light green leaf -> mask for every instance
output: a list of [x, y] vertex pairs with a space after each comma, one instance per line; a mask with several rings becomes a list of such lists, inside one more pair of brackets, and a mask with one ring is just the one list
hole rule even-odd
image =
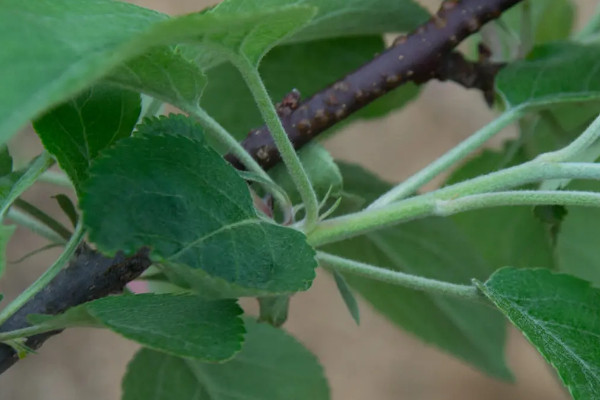
[[169, 47], [165, 46], [151, 50], [147, 53], [119, 66], [105, 79], [109, 82], [134, 91], [142, 92], [166, 102], [177, 105], [198, 105], [207, 81], [199, 65], [187, 59], [180, 48], [175, 46]]
[[[260, 65], [260, 73], [272, 99], [275, 104], [294, 88], [300, 91], [301, 95], [305, 99], [370, 60], [375, 54], [384, 50], [384, 42], [380, 36], [360, 36], [278, 46], [268, 53]], [[208, 81], [201, 102], [203, 108], [239, 139], [245, 138], [248, 131], [263, 124], [262, 118], [247, 87], [238, 71], [232, 65], [222, 64], [206, 72]], [[415, 85], [409, 83], [385, 95], [353, 115], [350, 119], [379, 117], [394, 109], [399, 108], [417, 96], [419, 88]]]
[[[333, 159], [327, 150], [317, 143], [310, 143], [298, 152], [301, 161], [316, 193], [319, 200], [323, 200], [327, 194], [331, 198], [339, 197], [343, 183], [341, 174]], [[297, 204], [301, 203], [301, 197], [287, 170], [284, 165], [277, 165], [269, 172], [274, 181], [280, 185], [287, 193], [293, 204]]]
[[152, 248], [152, 258], [156, 261], [230, 284], [268, 294], [292, 292], [307, 289], [315, 275], [314, 251], [306, 242], [305, 235], [293, 229], [275, 225], [258, 218], [246, 184], [238, 175], [234, 169], [206, 144], [183, 137], [184, 136], [161, 136], [134, 137], [121, 140], [115, 147], [106, 151], [104, 156], [96, 161], [86, 185], [81, 203], [85, 223], [89, 230], [90, 239], [104, 252], [113, 253], [121, 249], [130, 254], [145, 246]]
[[[463, 300], [428, 294], [346, 274], [348, 283], [380, 312], [393, 322], [427, 342], [435, 345], [491, 375], [507, 379], [512, 376], [504, 363], [503, 349], [505, 340], [505, 325], [500, 315], [488, 307]], [[488, 277], [492, 270], [449, 219], [429, 218], [408, 223], [324, 247], [324, 250], [344, 257], [421, 276], [462, 284], [469, 283], [473, 277]], [[339, 164], [344, 178], [344, 192], [352, 194], [354, 199], [360, 195], [369, 203], [391, 186], [357, 166]], [[342, 202], [340, 212], [356, 209], [356, 202]]]
[[88, 171], [92, 161], [97, 157], [100, 151], [110, 146], [120, 139], [129, 136], [138, 119], [141, 108], [141, 102], [139, 94], [103, 85], [97, 85], [86, 90], [75, 98], [53, 109], [34, 122], [34, 128], [40, 137], [45, 148], [56, 157], [61, 167], [68, 175], [76, 188], [80, 193], [81, 185], [88, 177]]
[[330, 398], [329, 389], [322, 368], [315, 357], [297, 341], [283, 331], [266, 324], [260, 324], [247, 320], [246, 325], [248, 331], [242, 351], [238, 353], [234, 359], [222, 364], [211, 364], [174, 357], [147, 349], [140, 350], [130, 363], [123, 381], [123, 400], [143, 400], [150, 399], [161, 400], [184, 399], [237, 400], [286, 400], [297, 399], [326, 400]]
[[600, 45], [584, 45], [573, 43], [555, 43], [538, 47], [529, 56], [527, 60], [512, 63], [502, 70], [497, 77], [497, 88], [509, 107], [526, 106], [543, 106], [574, 101], [584, 101], [598, 100], [600, 96], [600, 76], [597, 72], [600, 67]]
[[333, 269], [333, 275], [339, 292], [350, 314], [358, 326], [360, 324], [360, 312], [357, 301], [354, 296], [343, 275]]
[[4, 275], [6, 268], [6, 250], [9, 242], [16, 229], [16, 225], [0, 225], [0, 279]]
[[[506, 265], [513, 265], [517, 267], [552, 267], [554, 263], [552, 243], [546, 226], [535, 216], [532, 207], [497, 207], [492, 209], [478, 210], [455, 215], [450, 217], [474, 246], [484, 257], [492, 267], [497, 268]], [[526, 161], [527, 158], [520, 142], [508, 141], [504, 146], [503, 151], [485, 150], [479, 155], [467, 162], [451, 175], [447, 184], [451, 184], [503, 169]]]
[[[163, 99], [175, 96], [174, 104], [184, 99], [187, 105], [199, 96], [203, 78], [196, 74], [188, 61], [197, 61], [201, 69], [222, 62], [231, 55], [244, 56], [256, 64], [268, 49], [308, 21], [314, 13], [313, 7], [292, 5], [277, 1], [278, 7], [260, 9], [261, 2], [228, 1], [208, 11], [175, 18], [128, 4], [110, 0], [90, 1], [57, 0], [50, 3], [31, 3], [14, 0], [6, 0], [0, 10], [0, 34], [7, 42], [0, 56], [0, 85], [3, 89], [0, 98], [0, 143], [4, 143], [22, 124], [51, 106], [65, 100], [109, 73], [124, 62], [142, 56], [116, 72], [112, 77], [116, 82], [125, 83]], [[173, 45], [182, 42], [194, 42], [180, 53], [176, 48], [160, 49], [161, 45]], [[147, 64], [148, 58], [143, 56], [151, 48], [155, 48], [150, 56], [158, 63], [153, 67]], [[166, 67], [172, 68], [168, 76], [163, 75]], [[191, 78], [181, 75], [189, 72], [195, 73]], [[189, 88], [183, 90], [190, 81]]]
[[325, 2], [320, 0], [304, 0], [301, 4], [308, 4], [318, 7], [318, 12], [311, 22], [307, 26], [291, 37], [289, 41], [303, 41], [346, 36], [353, 36], [410, 31], [427, 20], [430, 16], [428, 12], [416, 2], [411, 0], [400, 0], [396, 1], [382, 0], [330, 0]]
[[600, 291], [587, 282], [571, 276], [555, 274], [543, 269], [528, 270], [509, 268], [503, 268], [495, 273], [485, 284], [479, 284], [480, 288], [527, 338], [555, 369], [575, 400], [597, 399], [600, 395], [600, 322], [598, 317], [600, 300]]
[[[589, 281], [596, 285], [600, 285], [600, 254], [599, 250], [600, 226], [597, 221], [600, 221], [600, 210], [595, 208], [569, 207], [568, 212], [562, 223], [560, 232], [558, 236], [556, 252], [560, 271], [568, 273]], [[598, 182], [584, 181], [573, 183], [568, 186], [568, 190], [600, 191], [600, 186]]]
[[150, 348], [174, 355], [208, 361], [222, 361], [230, 358], [240, 349], [244, 331], [242, 319], [238, 316], [243, 312], [234, 300], [207, 301], [198, 296], [163, 294], [139, 294], [133, 295], [110, 296], [92, 301], [73, 308], [58, 316], [34, 315], [28, 316], [31, 322], [57, 329], [76, 326], [104, 326], [127, 338]]
[[0, 35], [4, 40], [4, 46], [0, 56], [0, 88], [0, 143], [4, 143], [19, 127], [51, 106], [67, 99], [86, 87], [126, 59], [143, 53], [152, 43], [132, 43], [135, 37], [156, 23], [165, 20], [167, 16], [122, 2], [110, 1], [57, 0], [50, 2], [35, 2], [15, 0], [5, 0], [0, 9]]

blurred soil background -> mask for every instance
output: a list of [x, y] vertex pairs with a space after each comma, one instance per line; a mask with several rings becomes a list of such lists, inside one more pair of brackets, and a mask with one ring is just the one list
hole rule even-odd
[[[394, 326], [364, 303], [360, 303], [362, 324], [358, 328], [349, 316], [330, 277], [321, 272], [310, 290], [295, 296], [292, 301], [289, 320], [284, 327], [319, 357], [330, 383], [333, 400], [357, 400], [366, 399], [389, 400], [502, 400], [557, 400], [569, 398], [552, 370], [517, 331], [510, 329], [507, 353], [508, 362], [516, 377], [516, 383], [503, 383], [490, 378], [435, 348], [429, 346]], [[326, 146], [336, 158], [361, 164], [390, 181], [399, 181], [422, 168], [493, 118], [494, 113], [485, 106], [480, 93], [463, 89], [453, 84], [432, 82], [425, 87], [417, 101], [384, 119], [356, 123], [326, 141]], [[19, 362], [0, 378], [0, 400], [115, 400], [120, 398], [120, 381], [128, 361], [139, 346], [107, 331], [87, 329], [71, 329], [49, 340], [37, 354]], [[5, 278], [0, 283], [0, 292], [5, 294], [5, 304], [19, 293], [41, 273], [58, 255], [58, 250], [50, 250], [9, 267]], [[215, 2], [183, 0], [134, 0], [136, 4], [171, 14], [179, 14], [198, 10]], [[45, 241], [19, 228], [9, 247], [8, 260], [15, 260], [30, 251], [44, 245]], [[60, 193], [62, 189], [41, 183], [28, 192], [26, 197], [54, 215], [62, 215], [51, 196]], [[30, 128], [26, 128], [12, 143], [11, 149], [16, 159], [25, 160], [37, 154], [41, 148]], [[577, 0], [580, 25], [598, 4], [598, 0]], [[439, 4], [439, 0], [420, 0], [433, 12]], [[504, 137], [515, 134], [508, 129]]]

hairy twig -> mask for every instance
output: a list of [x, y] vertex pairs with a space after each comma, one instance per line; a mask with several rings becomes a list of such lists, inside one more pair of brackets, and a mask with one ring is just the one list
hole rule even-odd
[[[496, 66], [471, 63], [452, 51], [460, 41], [478, 30], [481, 26], [521, 0], [445, 0], [440, 9], [428, 22], [409, 35], [399, 37], [392, 47], [355, 71], [299, 104], [294, 92], [284, 100], [277, 110], [282, 123], [295, 148], [300, 148], [318, 134], [389, 91], [409, 81], [422, 83], [432, 79], [453, 80], [467, 86], [489, 91]], [[7, 320], [0, 328], [0, 333], [29, 326], [26, 316], [33, 313], [58, 314], [76, 305], [122, 291], [126, 283], [138, 277], [151, 263], [146, 249], [131, 257], [120, 255], [110, 259], [83, 244], [68, 267], [59, 273], [53, 281]], [[267, 127], [262, 127], [252, 131], [243, 143], [244, 148], [266, 169], [281, 161]], [[18, 356], [10, 346], [0, 344], [0, 374], [18, 361]], [[47, 338], [59, 332], [55, 331], [28, 338], [24, 345], [34, 349], [39, 348]], [[237, 168], [243, 169], [241, 163], [231, 154], [225, 158]]]
[[[451, 51], [464, 39], [481, 28], [483, 24], [497, 17], [505, 10], [518, 3], [521, 0], [446, 0], [442, 4], [438, 12], [426, 23], [409, 35], [397, 37], [393, 46], [370, 61], [301, 103], [287, 114], [280, 113], [281, 122], [295, 148], [300, 148], [319, 134], [359, 109], [393, 89], [408, 82], [422, 83], [434, 78], [455, 79], [465, 85], [469, 72], [478, 71], [474, 66]], [[271, 167], [281, 159], [267, 126], [263, 126], [250, 131], [242, 146], [265, 168]], [[493, 83], [493, 75], [482, 74], [470, 83], [469, 87], [477, 87], [480, 83], [485, 93], [489, 93]], [[235, 156], [228, 154], [225, 158], [237, 168], [244, 169]], [[469, 67], [468, 69], [459, 75], [460, 67]], [[487, 82], [481, 82], [481, 78], [488, 78]]]

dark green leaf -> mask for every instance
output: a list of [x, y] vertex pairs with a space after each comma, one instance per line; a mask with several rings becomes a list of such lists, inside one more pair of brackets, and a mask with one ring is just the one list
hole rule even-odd
[[283, 325], [287, 319], [288, 315], [290, 299], [290, 295], [280, 295], [282, 296], [259, 297], [258, 300], [260, 308], [259, 317], [259, 321], [268, 323], [276, 327]]
[[[550, 267], [554, 265], [552, 243], [546, 226], [537, 218], [531, 207], [497, 207], [492, 209], [478, 210], [455, 215], [451, 218], [492, 267], [497, 268], [507, 265], [512, 265], [520, 267]], [[506, 143], [502, 151], [485, 150], [479, 155], [467, 162], [449, 178], [448, 183], [454, 183], [479, 176], [521, 163], [527, 160], [520, 142], [511, 141]]]
[[[462, 300], [427, 294], [376, 281], [349, 275], [344, 275], [350, 285], [379, 311], [392, 321], [425, 341], [433, 344], [466, 361], [489, 374], [504, 378], [512, 376], [504, 363], [503, 350], [505, 338], [505, 325], [500, 315], [488, 307]], [[411, 222], [332, 245], [325, 246], [325, 250], [352, 259], [409, 273], [456, 283], [469, 283], [472, 277], [488, 277], [492, 270], [449, 219], [430, 218]], [[344, 184], [344, 192], [362, 196], [367, 201], [371, 201], [388, 189], [389, 185], [361, 168], [340, 163]], [[340, 212], [356, 208], [356, 202], [342, 202]]]
[[138, 294], [134, 295], [111, 296], [85, 303], [57, 316], [37, 315], [28, 316], [31, 322], [58, 329], [71, 326], [104, 326], [131, 340], [160, 351], [179, 356], [209, 361], [222, 361], [230, 358], [240, 349], [244, 331], [242, 319], [238, 316], [243, 312], [234, 300], [207, 301], [198, 296], [163, 294]]
[[333, 275], [339, 292], [350, 314], [358, 326], [360, 324], [360, 311], [356, 300], [352, 292], [345, 279], [341, 274], [334, 270], [333, 271]]
[[480, 288], [527, 338], [556, 370], [575, 400], [585, 400], [598, 398], [600, 391], [600, 322], [598, 318], [600, 299], [600, 290], [591, 287], [589, 283], [568, 275], [554, 274], [547, 270], [528, 270], [509, 268], [503, 268], [495, 273], [485, 284], [480, 284]]
[[600, 74], [595, 73], [600, 67], [600, 45], [586, 45], [571, 43], [555, 43], [538, 47], [529, 56], [527, 60], [513, 63], [502, 70], [497, 77], [497, 88], [510, 108], [523, 105], [534, 106], [548, 105], [574, 101], [588, 101], [600, 99]]
[[103, 251], [110, 253], [123, 250], [130, 254], [145, 246], [152, 247], [152, 259], [193, 274], [267, 294], [291, 292], [308, 289], [315, 274], [314, 250], [306, 243], [305, 235], [293, 229], [275, 225], [258, 218], [246, 184], [231, 166], [207, 145], [181, 136], [149, 136], [123, 139], [93, 166], [91, 176], [85, 187], [81, 204], [85, 223], [89, 230], [91, 239]]
[[[260, 72], [273, 101], [278, 102], [294, 88], [298, 89], [305, 99], [371, 59], [373, 55], [384, 50], [384, 44], [380, 36], [363, 36], [358, 37], [324, 40], [298, 44], [278, 46], [268, 53], [260, 65]], [[262, 119], [253, 99], [242, 78], [232, 65], [222, 64], [207, 71], [208, 83], [201, 102], [203, 107], [216, 119], [239, 139], [244, 138], [249, 130], [262, 125]], [[419, 90], [417, 86], [408, 84], [389, 93], [363, 109], [354, 118], [368, 118], [381, 116], [415, 98]]]
[[163, 135], [166, 134], [183, 136], [200, 143], [204, 143], [204, 130], [198, 123], [191, 118], [181, 114], [170, 114], [167, 116], [144, 118], [143, 123], [137, 126], [135, 134], [143, 136]]
[[[327, 195], [331, 198], [339, 197], [343, 185], [341, 173], [328, 151], [323, 147], [316, 143], [310, 143], [299, 151], [299, 156], [302, 163], [303, 164], [319, 200], [323, 200]], [[301, 197], [287, 170], [284, 165], [276, 165], [270, 172], [271, 177], [286, 191], [293, 204], [297, 204], [301, 203]]]
[[76, 226], [79, 218], [77, 211], [73, 203], [69, 197], [63, 194], [60, 194], [53, 196], [55, 198], [61, 209], [67, 216], [74, 228]]
[[13, 162], [12, 158], [6, 145], [0, 145], [0, 177], [8, 175], [12, 172]]
[[243, 348], [234, 359], [222, 364], [211, 364], [174, 357], [147, 349], [140, 350], [130, 363], [123, 381], [123, 400], [143, 400], [150, 399], [161, 400], [184, 399], [239, 400], [288, 400], [295, 399], [326, 400], [330, 398], [328, 386], [321, 367], [315, 357], [297, 341], [282, 330], [263, 324], [247, 321], [246, 326], [248, 330]]
[[34, 122], [34, 128], [40, 137], [46, 149], [56, 157], [60, 166], [69, 176], [79, 193], [82, 183], [88, 178], [88, 171], [93, 159], [97, 157], [100, 151], [122, 138], [129, 136], [138, 118], [141, 108], [141, 103], [139, 94], [102, 85], [98, 85], [87, 89], [75, 98], [55, 108]]

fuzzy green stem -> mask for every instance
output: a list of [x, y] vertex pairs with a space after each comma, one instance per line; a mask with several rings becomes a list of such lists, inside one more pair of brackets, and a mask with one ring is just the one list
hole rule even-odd
[[38, 220], [25, 213], [18, 210], [14, 208], [10, 208], [6, 216], [11, 219], [15, 223], [26, 228], [35, 233], [47, 239], [53, 243], [63, 244], [66, 242], [64, 238], [46, 225], [42, 223]]
[[43, 152], [29, 167], [12, 186], [2, 203], [2, 207], [0, 209], [0, 219], [5, 216], [12, 203], [40, 177], [40, 175], [53, 165], [54, 161], [48, 152]]
[[567, 146], [559, 150], [542, 154], [538, 156], [535, 160], [549, 162], [556, 162], [573, 161], [597, 141], [600, 136], [600, 113], [596, 118], [586, 129], [581, 135]]
[[435, 208], [434, 215], [441, 216], [447, 216], [462, 212], [484, 208], [503, 206], [538, 205], [559, 205], [593, 207], [600, 207], [600, 193], [592, 192], [570, 191], [553, 191], [524, 190], [520, 191], [513, 191], [494, 193], [486, 193], [473, 195], [453, 200], [438, 200]]
[[422, 196], [430, 196], [439, 199], [446, 199], [486, 192], [503, 190], [541, 181], [559, 179], [585, 179], [600, 180], [600, 164], [590, 163], [551, 163], [534, 160], [520, 165], [478, 177], [433, 191]]
[[0, 332], [0, 342], [5, 342], [11, 340], [22, 338], [30, 337], [35, 335], [57, 330], [57, 327], [50, 327], [41, 323], [40, 325], [34, 325], [23, 328], [5, 332]]
[[479, 302], [486, 301], [485, 298], [475, 286], [458, 284], [426, 278], [380, 267], [344, 258], [334, 255], [319, 251], [316, 258], [330, 268], [339, 272], [352, 274], [387, 283], [434, 294], [452, 296]]
[[265, 86], [256, 68], [252, 66], [248, 61], [239, 59], [235, 63], [252, 93], [255, 100], [265, 122], [270, 131], [276, 146], [289, 173], [300, 194], [306, 210], [306, 219], [304, 228], [308, 232], [313, 229], [318, 220], [319, 205], [316, 194], [298, 156], [283, 127]]
[[523, 109], [519, 108], [514, 108], [504, 113], [442, 156], [432, 163], [420, 171], [381, 196], [372, 203], [367, 209], [372, 209], [384, 206], [393, 202], [411, 195], [442, 172], [446, 170], [455, 163], [463, 159], [472, 152], [478, 148], [508, 125], [521, 117], [524, 113]]
[[600, 194], [591, 192], [553, 191], [510, 191], [470, 195], [460, 198], [444, 200], [425, 195], [412, 198], [372, 210], [366, 210], [321, 222], [308, 236], [308, 242], [314, 246], [318, 246], [342, 240], [418, 218], [433, 216], [446, 216], [461, 212], [491, 207], [504, 206], [539, 205], [554, 205], [585, 206], [600, 207]]
[[85, 230], [81, 221], [76, 226], [74, 233], [67, 243], [63, 252], [55, 262], [31, 285], [14, 300], [5, 307], [0, 313], [0, 326], [11, 316], [41, 290], [49, 284], [68, 262], [75, 252], [85, 234]]

